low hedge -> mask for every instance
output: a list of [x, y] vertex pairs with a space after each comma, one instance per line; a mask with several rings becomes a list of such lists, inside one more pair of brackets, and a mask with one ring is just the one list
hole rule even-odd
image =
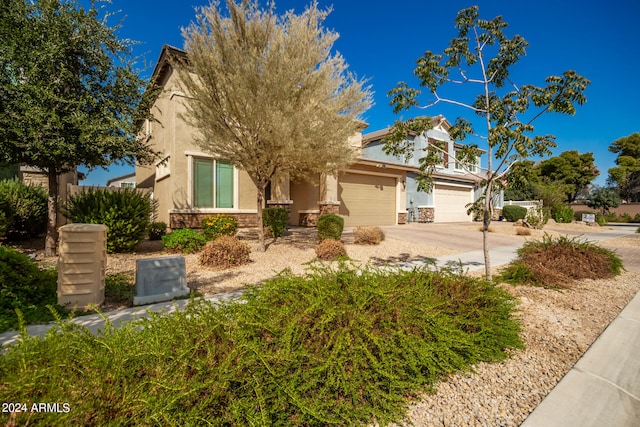
[[72, 323], [64, 322], [44, 339], [26, 337], [0, 357], [0, 398], [6, 402], [40, 401], [69, 403], [69, 412], [17, 414], [16, 424], [51, 425], [200, 425], [204, 422], [214, 425], [385, 425], [403, 422], [410, 401], [457, 371], [469, 371], [475, 363], [503, 361], [521, 347], [520, 324], [514, 316], [516, 300], [500, 287], [478, 279], [426, 270], [361, 270], [341, 265], [333, 269], [316, 267], [302, 277], [283, 272], [272, 280], [246, 290], [241, 303], [216, 304], [194, 301], [183, 311], [150, 315], [149, 319], [123, 325], [120, 330], [107, 323], [102, 334], [95, 335]]
[[523, 207], [515, 205], [505, 205], [502, 209], [502, 214], [505, 219], [510, 222], [514, 222], [525, 218], [527, 214], [527, 209]]

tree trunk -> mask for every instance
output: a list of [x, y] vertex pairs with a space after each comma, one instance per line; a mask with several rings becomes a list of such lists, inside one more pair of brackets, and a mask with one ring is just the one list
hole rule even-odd
[[265, 196], [266, 183], [259, 183], [257, 186], [257, 212], [258, 234], [258, 247], [255, 249], [260, 252], [264, 252], [266, 250], [264, 232], [263, 218], [262, 211], [262, 207]]
[[56, 169], [50, 168], [47, 173], [48, 177], [48, 201], [47, 230], [45, 242], [45, 256], [50, 257], [56, 256], [57, 251], [58, 237], [57, 220], [58, 208], [57, 204], [58, 198], [58, 175]]
[[491, 280], [491, 274], [490, 257], [488, 245], [488, 239], [489, 227], [491, 222], [491, 218], [492, 190], [492, 180], [488, 180], [487, 185], [485, 192], [485, 196], [483, 214], [483, 248], [485, 268], [485, 276], [486, 280]]

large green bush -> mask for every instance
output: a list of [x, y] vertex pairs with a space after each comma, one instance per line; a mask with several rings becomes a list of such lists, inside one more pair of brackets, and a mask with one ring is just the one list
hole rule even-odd
[[8, 202], [4, 199], [0, 198], [0, 238], [4, 238], [6, 235], [13, 221], [13, 216], [12, 211]]
[[505, 219], [510, 222], [514, 222], [520, 220], [525, 219], [527, 213], [527, 209], [523, 207], [515, 205], [505, 205], [502, 209], [502, 214]]
[[568, 205], [564, 204], [558, 204], [551, 207], [551, 217], [558, 223], [572, 223], [574, 216], [574, 212], [572, 207]]
[[51, 321], [55, 318], [46, 306], [50, 305], [61, 314], [65, 310], [57, 304], [57, 274], [55, 270], [40, 270], [34, 261], [27, 256], [10, 247], [0, 246], [0, 332], [18, 327], [18, 318], [15, 310], [19, 309], [22, 313], [27, 324]]
[[340, 240], [341, 238], [344, 226], [344, 219], [336, 214], [327, 214], [319, 216], [317, 223], [318, 238], [322, 241], [328, 239]]
[[47, 215], [47, 192], [42, 187], [27, 185], [16, 178], [0, 181], [0, 238], [2, 235], [2, 230], [5, 230], [6, 237], [15, 240], [34, 237], [46, 231]]
[[151, 193], [132, 189], [125, 189], [118, 191], [102, 189], [90, 189], [69, 198], [65, 214], [73, 223], [104, 224], [107, 228], [107, 249], [108, 253], [129, 252], [133, 251], [136, 245], [145, 237], [155, 211], [155, 204], [151, 198]]
[[151, 318], [115, 329], [107, 323], [104, 334], [95, 336], [68, 322], [43, 340], [28, 338], [0, 358], [0, 398], [4, 401], [24, 401], [67, 402], [72, 408], [71, 412], [18, 414], [17, 424], [48, 425], [164, 425], [267, 426], [385, 425], [403, 420], [410, 399], [436, 386], [439, 381], [456, 372], [468, 370], [478, 362], [499, 362], [513, 354], [513, 349], [521, 347], [520, 325], [514, 317], [515, 299], [499, 287], [478, 279], [425, 270], [361, 270], [342, 267], [317, 269], [302, 277], [283, 273], [259, 286], [247, 288], [241, 303], [215, 304], [193, 301], [186, 310], [167, 314], [151, 314]]
[[278, 207], [270, 207], [262, 210], [264, 228], [265, 227], [268, 229], [273, 237], [279, 237], [283, 235], [287, 228], [289, 217], [288, 211], [284, 208]]
[[162, 241], [165, 248], [168, 252], [187, 253], [192, 253], [200, 251], [207, 242], [207, 238], [201, 233], [195, 230], [186, 228], [184, 229], [178, 229], [173, 231], [169, 234], [162, 236]]

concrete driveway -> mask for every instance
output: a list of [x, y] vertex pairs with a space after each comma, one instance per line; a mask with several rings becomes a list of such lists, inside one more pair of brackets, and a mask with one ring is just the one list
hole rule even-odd
[[[419, 243], [431, 246], [440, 247], [463, 252], [482, 250], [483, 246], [482, 240], [483, 234], [480, 230], [482, 224], [478, 223], [411, 223], [403, 225], [389, 226], [381, 227], [385, 233], [386, 237]], [[490, 233], [488, 238], [489, 248], [508, 246], [521, 245], [525, 240], [525, 236], [507, 235], [495, 233]]]

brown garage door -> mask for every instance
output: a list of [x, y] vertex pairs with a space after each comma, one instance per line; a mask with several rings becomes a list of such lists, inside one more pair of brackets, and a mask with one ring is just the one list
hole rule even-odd
[[434, 203], [435, 207], [435, 222], [467, 222], [472, 220], [471, 216], [467, 215], [467, 210], [466, 205], [472, 202], [472, 189], [470, 188], [439, 185], [435, 185]]
[[351, 173], [347, 173], [338, 177], [338, 191], [340, 203], [339, 212], [345, 219], [345, 226], [386, 225], [394, 225], [396, 221], [396, 179], [392, 177], [386, 177]]

